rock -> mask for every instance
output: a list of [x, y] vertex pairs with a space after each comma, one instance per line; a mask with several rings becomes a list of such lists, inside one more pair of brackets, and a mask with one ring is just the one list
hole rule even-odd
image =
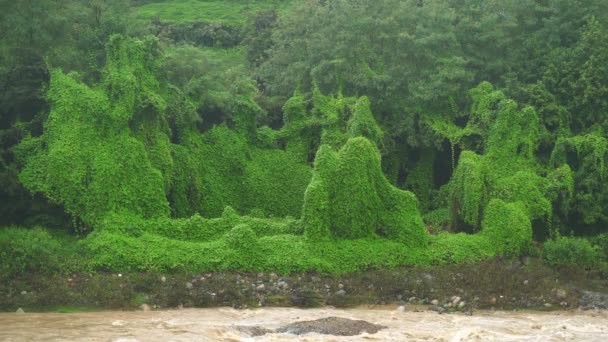
[[165, 283], [167, 279], [166, 278], [165, 276], [162, 276], [160, 279], [161, 282]]
[[439, 301], [437, 299], [433, 299], [431, 302], [431, 304], [435, 306], [439, 305]]
[[338, 296], [344, 296], [346, 295], [346, 291], [342, 289], [338, 290], [335, 294]]
[[257, 286], [256, 289], [258, 291], [264, 291], [265, 289], [265, 285], [263, 284], [261, 284]]
[[405, 307], [403, 306], [399, 306], [396, 311], [401, 313], [405, 312]]
[[185, 285], [187, 289], [191, 289], [193, 288], [193, 284], [191, 282], [187, 282]]
[[544, 306], [548, 308], [551, 308], [552, 306], [552, 304], [550, 303], [545, 303]]
[[528, 285], [529, 283], [528, 279], [527, 281], [526, 279], [523, 283], [524, 285]]
[[269, 333], [273, 333], [273, 331], [269, 329], [263, 327], [253, 326], [235, 326], [234, 328], [238, 331], [245, 334], [250, 336], [251, 337], [255, 337], [262, 336]]
[[276, 281], [278, 278], [277, 274], [276, 273], [272, 273], [270, 274], [270, 278], [272, 281]]
[[415, 297], [410, 297], [408, 300], [409, 303], [413, 303], [417, 301], [417, 298]]
[[454, 296], [451, 298], [452, 304], [456, 305], [461, 301], [461, 297], [457, 296]]
[[152, 310], [150, 306], [150, 305], [143, 303], [145, 304], [143, 304], [139, 306], [140, 310], [141, 310], [145, 312], [151, 311]]
[[344, 287], [344, 285], [340, 283], [338, 286], [339, 289], [343, 289]]
[[398, 301], [402, 301], [403, 297], [400, 293], [398, 296], [397, 294], [397, 299]]
[[460, 309], [463, 309], [465, 307], [466, 303], [465, 301], [461, 301], [458, 305], [459, 310]]
[[276, 330], [277, 333], [286, 333], [298, 335], [306, 334], [311, 332], [320, 334], [340, 336], [354, 336], [366, 332], [370, 334], [374, 334], [385, 327], [367, 322], [362, 320], [354, 320], [336, 317], [329, 317], [311, 321], [302, 321], [286, 325]]
[[562, 289], [557, 289], [555, 292], [556, 296], [560, 299], [562, 299], [566, 298], [567, 294], [566, 290]]
[[421, 280], [428, 286], [432, 285], [433, 281], [433, 277], [431, 274], [427, 273], [422, 273], [420, 277], [422, 278]]
[[579, 304], [582, 308], [586, 310], [593, 309], [608, 309], [608, 294], [601, 293], [588, 291], [583, 291]]
[[282, 280], [278, 282], [277, 285], [280, 289], [287, 289], [288, 287], [288, 283]]
[[24, 290], [23, 292], [22, 290], [20, 294], [23, 295], [27, 295], [27, 291]]
[[24, 314], [25, 312], [22, 308], [18, 308], [16, 311], [17, 314]]
[[489, 304], [493, 304], [492, 305], [496, 304], [497, 300], [496, 297], [491, 297], [489, 301]]

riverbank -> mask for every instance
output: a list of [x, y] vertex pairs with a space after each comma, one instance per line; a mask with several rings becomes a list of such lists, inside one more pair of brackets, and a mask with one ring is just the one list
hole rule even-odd
[[31, 275], [0, 282], [0, 311], [13, 312], [20, 308], [26, 312], [37, 311], [114, 310], [148, 310], [173, 308], [231, 307], [240, 309], [262, 307], [319, 307], [323, 306], [350, 307], [361, 305], [426, 305], [439, 312], [470, 312], [481, 309], [534, 309], [545, 310], [585, 308], [608, 308], [608, 282], [604, 272], [575, 269], [557, 269], [548, 267], [540, 259], [518, 261], [498, 260], [480, 263], [424, 268], [401, 268], [389, 270], [375, 270], [339, 275], [308, 273], [282, 275], [270, 272], [258, 273], [241, 273], [237, 272], [194, 274], [181, 273], [173, 274], [151, 272], [135, 273], [104, 273], [43, 276]]

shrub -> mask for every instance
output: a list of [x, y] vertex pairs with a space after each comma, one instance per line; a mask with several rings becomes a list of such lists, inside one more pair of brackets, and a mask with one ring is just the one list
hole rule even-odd
[[494, 246], [498, 255], [513, 256], [519, 256], [527, 249], [532, 241], [532, 230], [531, 223], [528, 217], [526, 207], [522, 202], [508, 203], [498, 199], [492, 199], [486, 208], [482, 224], [482, 230], [481, 234], [489, 238]]
[[12, 227], [0, 229], [0, 277], [10, 278], [28, 273], [43, 273], [45, 274], [60, 271], [62, 257], [65, 257], [65, 251], [59, 241], [55, 239], [46, 231], [38, 228], [34, 229], [27, 229]]
[[556, 239], [548, 241], [544, 244], [542, 254], [543, 259], [549, 264], [553, 266], [563, 267], [564, 266], [581, 266], [587, 268], [595, 265], [599, 260], [600, 255], [597, 247], [592, 246], [588, 240], [582, 238], [566, 237], [560, 237]]

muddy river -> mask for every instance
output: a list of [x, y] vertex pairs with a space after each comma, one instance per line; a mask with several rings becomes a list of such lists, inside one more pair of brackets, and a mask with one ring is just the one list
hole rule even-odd
[[[172, 310], [143, 312], [100, 312], [64, 314], [58, 313], [0, 313], [0, 341], [229, 341], [456, 341], [608, 341], [608, 312], [588, 311], [526, 312], [477, 311], [471, 316], [460, 314], [440, 314], [430, 311], [415, 312], [411, 307], [384, 306], [372, 308], [364, 307], [343, 310], [330, 308], [304, 309], [286, 308], [266, 308], [251, 310], [237, 310], [229, 308]], [[310, 333], [297, 336], [286, 333], [270, 333], [252, 338], [249, 327], [258, 327], [272, 330], [294, 322], [320, 319], [327, 317], [338, 317], [366, 321], [386, 327], [375, 334], [364, 333], [356, 336], [335, 336]]]

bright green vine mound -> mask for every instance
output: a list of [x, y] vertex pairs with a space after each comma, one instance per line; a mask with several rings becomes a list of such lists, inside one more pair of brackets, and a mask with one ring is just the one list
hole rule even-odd
[[309, 271], [336, 273], [350, 272], [363, 269], [405, 266], [427, 266], [439, 264], [478, 261], [500, 255], [517, 255], [531, 243], [532, 236], [530, 222], [525, 215], [518, 217], [519, 204], [507, 204], [499, 200], [491, 202], [482, 231], [475, 235], [443, 233], [433, 237], [425, 232], [415, 196], [391, 186], [381, 173], [379, 153], [375, 145], [364, 137], [350, 139], [340, 151], [336, 152], [327, 146], [320, 147], [315, 163], [315, 174], [306, 192], [302, 219], [242, 216], [227, 206], [220, 218], [207, 219], [197, 215], [183, 219], [142, 219], [136, 216], [122, 215], [109, 216], [99, 230], [89, 235], [81, 244], [90, 255], [92, 268], [120, 271], [135, 270], [164, 270], [210, 271], [229, 270], [252, 271], [270, 270], [287, 273]]

